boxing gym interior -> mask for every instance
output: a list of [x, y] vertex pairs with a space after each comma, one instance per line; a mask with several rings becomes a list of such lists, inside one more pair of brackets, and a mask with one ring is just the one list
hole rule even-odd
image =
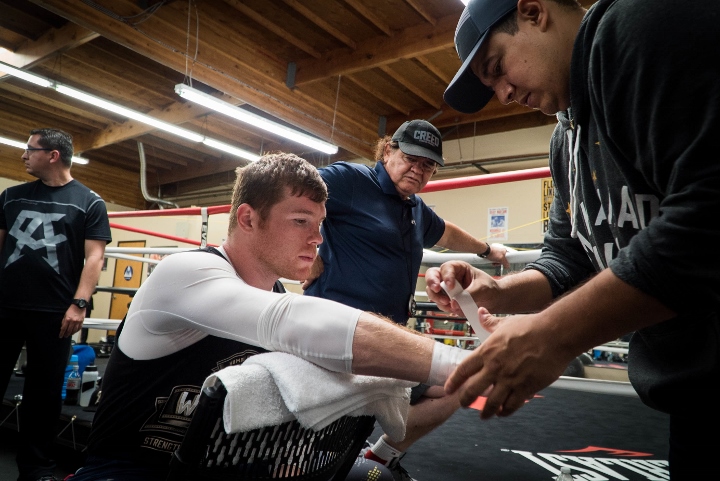
[[[418, 196], [439, 215], [484, 241], [508, 247], [509, 270], [471, 253], [425, 248], [407, 326], [441, 343], [473, 351], [482, 343], [466, 318], [442, 312], [426, 295], [424, 272], [451, 260], [463, 260], [497, 278], [519, 270], [540, 256], [553, 192], [547, 153], [556, 118], [515, 104], [503, 105], [494, 98], [480, 113], [462, 114], [445, 105], [442, 94], [460, 65], [452, 39], [464, 5], [461, 0], [311, 0], [0, 0], [0, 190], [36, 179], [23, 170], [21, 158], [31, 128], [55, 127], [72, 133], [76, 156], [71, 175], [101, 196], [106, 202], [112, 235], [84, 329], [72, 337], [81, 372], [94, 365], [98, 372], [75, 404], [64, 404], [55, 429], [56, 479], [63, 479], [83, 465], [107, 363], [115, 348], [115, 334], [136, 293], [164, 257], [200, 247], [221, 245], [227, 234], [229, 207], [236, 170], [269, 152], [292, 152], [320, 168], [342, 161], [374, 166], [373, 149], [377, 138], [394, 133], [406, 120], [425, 119], [441, 131], [444, 162]], [[416, 481], [551, 480], [567, 465], [577, 480], [667, 480], [668, 417], [642, 403], [627, 378], [629, 334], [579, 355], [556, 382], [540, 391], [512, 416], [480, 420], [483, 396], [411, 446], [401, 464]], [[26, 358], [22, 351], [0, 405], [0, 481], [17, 480], [16, 453]], [[302, 294], [301, 282], [282, 279], [287, 291]], [[383, 433], [377, 424], [367, 441], [374, 443]], [[302, 138], [283, 136], [289, 130]], [[240, 111], [244, 120], [228, 115]], [[226, 109], [220, 112], [207, 98]]]

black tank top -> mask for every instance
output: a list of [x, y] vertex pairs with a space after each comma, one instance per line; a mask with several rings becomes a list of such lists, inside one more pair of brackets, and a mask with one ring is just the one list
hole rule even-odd
[[[93, 422], [88, 451], [88, 455], [127, 460], [150, 466], [167, 467], [172, 453], [176, 450], [183, 438], [199, 400], [201, 387], [205, 379], [211, 374], [229, 366], [241, 364], [250, 356], [267, 351], [263, 348], [232, 340], [212, 336], [208, 336], [200, 341], [168, 356], [150, 360], [134, 360], [125, 355], [116, 343], [102, 378], [102, 395]], [[211, 246], [200, 250], [223, 257], [221, 253]], [[272, 291], [282, 293], [286, 290], [277, 280]], [[122, 334], [123, 320], [118, 330], [118, 339]]]

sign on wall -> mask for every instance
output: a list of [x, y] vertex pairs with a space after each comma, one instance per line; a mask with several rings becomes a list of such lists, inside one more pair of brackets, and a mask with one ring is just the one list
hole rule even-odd
[[542, 191], [541, 196], [541, 208], [542, 230], [543, 235], [548, 230], [550, 209], [554, 195], [554, 188], [552, 178], [545, 178], [541, 180]]
[[509, 207], [495, 207], [488, 209], [488, 232], [487, 241], [506, 241], [508, 238], [508, 228], [509, 224], [508, 221]]

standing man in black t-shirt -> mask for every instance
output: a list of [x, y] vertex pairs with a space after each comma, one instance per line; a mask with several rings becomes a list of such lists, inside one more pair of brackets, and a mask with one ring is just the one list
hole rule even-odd
[[9, 188], [0, 194], [0, 323], [3, 333], [0, 339], [0, 391], [4, 392], [23, 344], [27, 350], [27, 364], [22, 403], [19, 408], [20, 441], [17, 457], [20, 481], [53, 480], [54, 463], [51, 452], [55, 437], [55, 427], [61, 411], [61, 392], [72, 336], [81, 329], [86, 313], [86, 306], [97, 285], [103, 262], [105, 247], [112, 239], [105, 203], [98, 195], [74, 179], [70, 173], [73, 153], [72, 136], [58, 129], [38, 129], [32, 131], [22, 158], [26, 171], [39, 179]]

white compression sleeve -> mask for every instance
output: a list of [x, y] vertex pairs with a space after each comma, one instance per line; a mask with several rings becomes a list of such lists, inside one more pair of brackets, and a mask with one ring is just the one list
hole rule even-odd
[[267, 349], [291, 353], [330, 370], [340, 372], [352, 372], [352, 345], [356, 324], [362, 311], [331, 301], [308, 296], [294, 295], [286, 295], [277, 302], [265, 309], [258, 320], [257, 333], [260, 344]]
[[433, 350], [431, 366], [429, 376], [425, 384], [434, 385], [443, 385], [447, 379], [454, 370], [472, 351], [459, 348], [437, 342], [435, 342]]

